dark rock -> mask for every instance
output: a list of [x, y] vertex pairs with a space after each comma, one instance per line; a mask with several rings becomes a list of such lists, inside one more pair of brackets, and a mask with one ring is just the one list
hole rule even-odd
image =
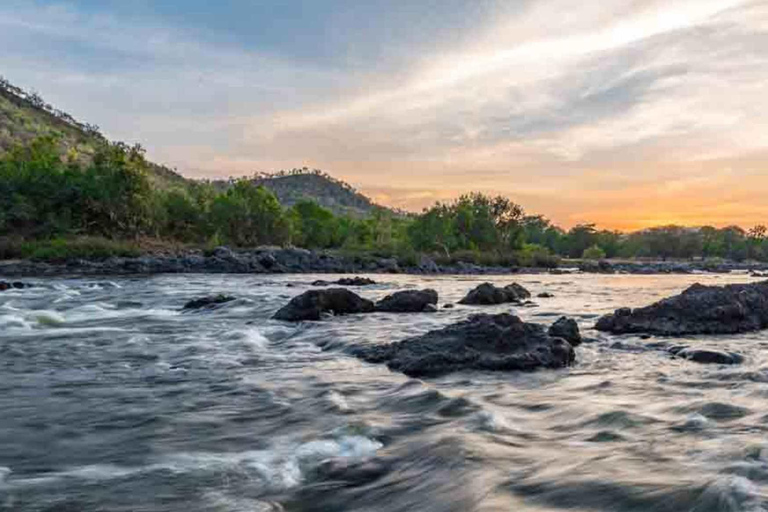
[[375, 307], [376, 311], [385, 312], [424, 312], [428, 305], [436, 306], [438, 299], [438, 293], [432, 289], [426, 289], [422, 290], [407, 290], [399, 291], [385, 297], [376, 303]]
[[277, 260], [273, 254], [269, 253], [266, 253], [261, 255], [258, 259], [258, 263], [266, 269], [272, 269], [278, 264]]
[[574, 360], [574, 350], [566, 340], [549, 336], [541, 325], [524, 322], [516, 316], [504, 313], [495, 315], [480, 314], [458, 323], [422, 335], [386, 345], [356, 347], [352, 352], [365, 361], [376, 363], [386, 363], [389, 368], [413, 377], [439, 375], [459, 370], [529, 371], [541, 368], [560, 368], [570, 365]]
[[454, 304], [450, 303], [447, 303], [443, 305], [444, 310], [445, 309], [451, 309], [455, 307]]
[[335, 315], [370, 312], [374, 310], [374, 304], [369, 300], [365, 299], [350, 291], [343, 288], [330, 288], [321, 290], [311, 290], [294, 297], [290, 302], [275, 313], [274, 319], [289, 321], [320, 320], [323, 313], [331, 313]]
[[214, 249], [212, 253], [214, 257], [225, 259], [235, 259], [236, 257], [233, 251], [229, 247], [223, 246], [219, 246]]
[[469, 292], [464, 298], [459, 301], [460, 304], [475, 305], [490, 305], [514, 302], [520, 302], [526, 299], [530, 298], [530, 292], [520, 285], [516, 283], [501, 288], [486, 282], [478, 286]]
[[351, 278], [342, 278], [336, 281], [315, 280], [312, 284], [314, 286], [328, 286], [332, 285], [351, 286], [365, 286], [378, 284], [375, 281], [369, 278], [359, 277], [353, 277]]
[[611, 263], [605, 260], [595, 261], [590, 260], [586, 260], [579, 264], [578, 268], [581, 272], [590, 273], [613, 273], [615, 270]]
[[595, 326], [598, 330], [616, 333], [646, 333], [673, 336], [696, 334], [731, 334], [758, 330], [768, 327], [768, 281], [749, 284], [734, 284], [721, 287], [694, 284], [679, 295], [664, 299], [649, 306], [635, 309], [623, 308], [600, 318]]
[[422, 254], [419, 259], [418, 267], [422, 272], [430, 274], [436, 274], [440, 272], [440, 268], [439, 267], [434, 260]]
[[681, 358], [704, 364], [719, 364], [730, 365], [743, 363], [744, 358], [740, 354], [724, 352], [715, 350], [686, 348], [674, 352], [675, 357]]
[[562, 338], [569, 342], [574, 347], [579, 345], [582, 343], [582, 339], [577, 322], [571, 318], [561, 317], [549, 327], [548, 332], [549, 336]]
[[438, 310], [438, 308], [436, 304], [430, 304], [432, 303], [425, 305], [423, 312], [437, 312]]
[[30, 285], [19, 281], [10, 282], [4, 281], [0, 281], [0, 291], [3, 291], [11, 289], [21, 289], [30, 287]]
[[219, 306], [222, 304], [235, 300], [235, 297], [222, 294], [219, 295], [203, 297], [188, 301], [182, 308], [186, 310], [197, 309], [211, 309]]
[[537, 295], [538, 298], [553, 298], [554, 296], [554, 295], [548, 292], [542, 292]]

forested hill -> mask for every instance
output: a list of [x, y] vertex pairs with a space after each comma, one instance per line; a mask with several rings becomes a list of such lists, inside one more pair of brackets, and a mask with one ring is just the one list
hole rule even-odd
[[338, 215], [350, 215], [358, 217], [365, 216], [378, 210], [389, 210], [372, 202], [372, 200], [354, 189], [352, 186], [317, 170], [297, 169], [274, 174], [266, 174], [254, 176], [254, 182], [273, 191], [282, 205], [286, 207], [290, 207], [300, 201], [309, 199], [332, 211]]
[[[96, 147], [106, 141], [97, 126], [79, 122], [70, 115], [51, 106], [37, 94], [28, 92], [0, 77], [0, 156], [16, 145], [25, 146], [37, 138], [44, 136], [55, 136], [64, 153], [70, 155], [82, 163], [87, 163], [94, 153]], [[157, 185], [182, 184], [186, 181], [182, 176], [167, 167], [149, 162], [148, 166], [151, 178]]]

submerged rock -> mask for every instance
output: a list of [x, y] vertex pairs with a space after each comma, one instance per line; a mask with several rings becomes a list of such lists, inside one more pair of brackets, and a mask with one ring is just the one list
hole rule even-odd
[[724, 286], [709, 286], [694, 284], [679, 295], [664, 299], [646, 307], [634, 309], [622, 308], [600, 318], [595, 326], [598, 330], [616, 333], [646, 333], [673, 336], [695, 334], [731, 334], [758, 330], [768, 327], [768, 281], [749, 284], [735, 284]]
[[542, 292], [537, 295], [538, 298], [552, 298], [555, 296], [551, 293], [547, 292]]
[[423, 290], [407, 290], [399, 291], [385, 297], [376, 303], [374, 310], [384, 312], [423, 312], [427, 311], [431, 312], [436, 310], [436, 306], [438, 299], [438, 293], [432, 289], [425, 289]]
[[389, 368], [413, 377], [439, 375], [460, 370], [529, 371], [541, 368], [562, 368], [572, 363], [575, 357], [573, 348], [566, 340], [549, 336], [542, 325], [523, 322], [518, 316], [505, 313], [496, 315], [478, 314], [468, 319], [422, 335], [386, 345], [357, 347], [352, 352], [365, 361], [376, 363], [386, 363]]
[[553, 337], [557, 337], [562, 338], [569, 342], [574, 347], [579, 345], [582, 343], [582, 339], [578, 325], [575, 320], [562, 316], [548, 328], [548, 334]]
[[487, 282], [479, 285], [468, 293], [464, 298], [459, 301], [460, 304], [475, 305], [491, 305], [514, 302], [519, 302], [531, 297], [530, 292], [520, 285], [515, 283], [506, 286], [502, 288]]
[[678, 358], [681, 358], [700, 363], [707, 364], [714, 364], [733, 365], [743, 363], [744, 357], [739, 354], [715, 350], [703, 349], [698, 349], [686, 347], [674, 347], [668, 351]]
[[289, 321], [320, 320], [324, 312], [336, 315], [370, 312], [374, 310], [374, 304], [369, 300], [363, 298], [345, 288], [329, 288], [321, 290], [311, 290], [294, 297], [290, 302], [275, 313], [274, 319]]
[[0, 291], [5, 291], [11, 289], [21, 289], [29, 287], [30, 285], [17, 281], [14, 282], [0, 281]]
[[199, 309], [211, 309], [228, 302], [234, 301], [235, 297], [223, 294], [219, 294], [214, 296], [208, 296], [195, 299], [188, 301], [183, 307], [184, 310]]
[[359, 277], [353, 277], [351, 278], [342, 278], [338, 280], [334, 281], [317, 280], [312, 283], [313, 286], [328, 286], [332, 285], [353, 286], [365, 286], [378, 284], [375, 281], [369, 278]]

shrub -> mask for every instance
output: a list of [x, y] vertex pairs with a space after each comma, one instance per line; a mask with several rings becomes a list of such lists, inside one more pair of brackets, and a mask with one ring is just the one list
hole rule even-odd
[[592, 245], [583, 251], [582, 256], [583, 259], [596, 260], [605, 259], [606, 255], [605, 251], [597, 245]]

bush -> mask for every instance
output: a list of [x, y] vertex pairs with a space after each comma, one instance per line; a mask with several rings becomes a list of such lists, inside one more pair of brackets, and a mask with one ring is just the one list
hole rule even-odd
[[582, 254], [582, 259], [596, 260], [605, 259], [606, 255], [605, 251], [600, 247], [596, 245], [592, 245], [592, 246], [584, 250]]
[[516, 253], [518, 266], [527, 267], [552, 268], [557, 268], [560, 263], [560, 258], [556, 255], [552, 254], [547, 248], [536, 244], [525, 244], [522, 250]]
[[12, 253], [18, 257], [51, 262], [62, 262], [75, 259], [102, 260], [112, 257], [135, 257], [141, 255], [141, 250], [137, 245], [122, 241], [117, 241], [99, 237], [80, 237], [69, 239], [61, 238], [46, 240], [25, 241], [14, 245], [12, 250], [5, 246], [5, 254]]

